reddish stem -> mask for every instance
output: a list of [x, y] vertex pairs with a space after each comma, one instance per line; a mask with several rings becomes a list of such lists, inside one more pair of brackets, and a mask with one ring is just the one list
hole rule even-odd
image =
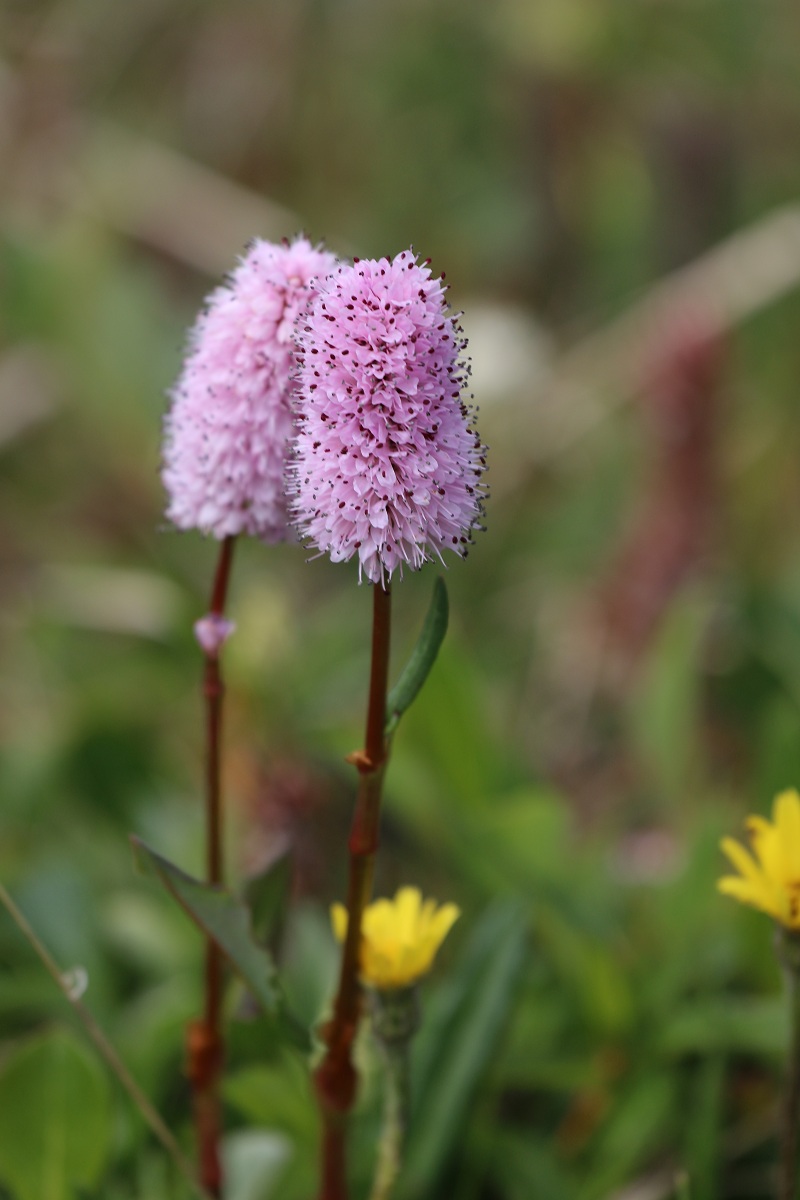
[[374, 771], [384, 764], [386, 746], [385, 733], [390, 643], [391, 604], [390, 585], [373, 585], [373, 620], [370, 688], [365, 735], [365, 753]]
[[326, 1200], [347, 1200], [345, 1125], [345, 1115], [327, 1109], [323, 1114], [322, 1168], [323, 1194]]
[[347, 1116], [355, 1099], [357, 1078], [352, 1059], [352, 1048], [361, 1011], [361, 991], [359, 983], [359, 958], [363, 912], [370, 898], [375, 857], [379, 842], [380, 805], [387, 754], [385, 727], [390, 640], [391, 597], [389, 587], [376, 584], [373, 588], [374, 596], [371, 673], [364, 750], [349, 757], [359, 772], [359, 786], [348, 845], [350, 859], [347, 903], [348, 923], [342, 954], [339, 982], [332, 1018], [324, 1034], [328, 1049], [315, 1074], [315, 1084], [323, 1118], [322, 1176], [319, 1200], [347, 1200], [345, 1140]]
[[[212, 938], [206, 938], [204, 985], [205, 998], [203, 1018], [190, 1024], [187, 1037], [187, 1072], [193, 1089], [195, 1126], [202, 1184], [215, 1197], [222, 1196], [222, 1172], [219, 1148], [221, 1127], [219, 1093], [219, 1082], [222, 1070], [224, 1049], [221, 1027], [223, 968], [222, 954]], [[213, 885], [223, 881], [223, 839], [221, 805], [221, 739], [224, 689], [218, 651], [205, 650], [203, 691], [206, 708], [206, 880]], [[235, 539], [227, 536], [222, 542], [211, 595], [210, 616], [223, 617]]]

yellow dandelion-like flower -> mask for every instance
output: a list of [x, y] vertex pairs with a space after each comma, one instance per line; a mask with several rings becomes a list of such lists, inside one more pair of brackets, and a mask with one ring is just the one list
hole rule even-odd
[[725, 837], [720, 846], [740, 874], [722, 877], [717, 883], [720, 891], [769, 914], [789, 930], [800, 931], [800, 794], [792, 789], [780, 793], [774, 800], [772, 822], [756, 814], [747, 818], [746, 826], [753, 853], [749, 853], [738, 841]]
[[[365, 982], [380, 990], [393, 990], [409, 987], [430, 970], [436, 953], [450, 929], [461, 913], [453, 903], [437, 907], [435, 900], [423, 900], [419, 890], [411, 886], [399, 889], [394, 900], [380, 899], [367, 906], [363, 914], [360, 962], [361, 976]], [[348, 923], [348, 913], [342, 905], [336, 904], [331, 908], [332, 926], [339, 941], [345, 939]]]

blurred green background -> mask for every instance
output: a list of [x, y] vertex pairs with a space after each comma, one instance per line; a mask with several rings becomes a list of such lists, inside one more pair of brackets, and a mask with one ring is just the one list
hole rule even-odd
[[[61, 964], [88, 972], [87, 1002], [182, 1139], [189, 1140], [181, 1038], [199, 1003], [200, 936], [132, 866], [126, 833], [134, 831], [191, 872], [202, 867], [200, 658], [190, 627], [207, 606], [216, 546], [165, 528], [158, 467], [165, 392], [178, 374], [185, 327], [249, 238], [307, 233], [341, 254], [394, 254], [411, 243], [446, 274], [472, 348], [480, 432], [491, 448], [487, 533], [448, 573], [452, 628], [432, 678], [398, 733], [388, 781], [379, 893], [410, 882], [464, 910], [425, 992], [427, 1019], [415, 1062], [416, 1113], [400, 1200], [642, 1200], [769, 1196], [785, 1023], [768, 921], [717, 896], [718, 838], [800, 779], [800, 337], [800, 86], [797, 5], [740, 0], [210, 0], [7, 0], [0, 10], [0, 874]], [[342, 895], [353, 775], [341, 758], [360, 743], [368, 659], [370, 595], [351, 568], [252, 543], [238, 550], [230, 607], [239, 629], [226, 655], [230, 875], [239, 880], [289, 851], [291, 904], [272, 938], [294, 1006], [311, 1023], [322, 1014], [336, 964], [326, 906]], [[7, 918], [0, 918], [0, 1197], [42, 1200], [26, 1170], [53, 1129], [76, 1149], [52, 1200], [165, 1200], [186, 1195], [121, 1092], [82, 1043], [67, 1007]], [[301, 1060], [256, 1025], [239, 1021], [231, 1050], [227, 1105], [231, 1200], [302, 1200], [313, 1192], [316, 1121]], [[433, 566], [396, 587], [396, 667], [413, 644], [435, 574]], [[379, 1075], [365, 1044], [355, 1194], [367, 1194]]]

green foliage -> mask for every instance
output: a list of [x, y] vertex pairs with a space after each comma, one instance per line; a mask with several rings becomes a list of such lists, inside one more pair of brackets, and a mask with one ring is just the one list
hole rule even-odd
[[[448, 573], [449, 635], [442, 582], [389, 709], [406, 709], [392, 746], [376, 892], [409, 882], [463, 911], [423, 992], [425, 1022], [415, 1051], [408, 1184], [457, 1200], [606, 1200], [611, 1193], [646, 1194], [683, 1176], [690, 1200], [767, 1195], [787, 1022], [766, 919], [715, 894], [720, 838], [800, 778], [799, 294], [796, 287], [727, 332], [708, 430], [709, 491], [693, 499], [699, 437], [673, 422], [648, 380], [649, 359], [677, 329], [703, 323], [706, 306], [659, 317], [656, 329], [624, 336], [613, 319], [671, 272], [800, 195], [796, 9], [737, 0], [628, 5], [609, 0], [445, 0], [433, 5], [355, 0], [103, 5], [94, 0], [40, 0], [4, 11], [0, 288], [1, 875], [59, 962], [89, 973], [87, 1003], [182, 1142], [190, 1142], [182, 1037], [199, 1010], [202, 936], [130, 869], [129, 829], [166, 856], [143, 852], [162, 883], [235, 961], [225, 1099], [232, 1200], [305, 1200], [313, 1193], [318, 1129], [306, 1054], [328, 1012], [338, 961], [327, 906], [344, 895], [353, 778], [341, 757], [360, 743], [368, 667], [368, 594], [348, 566], [308, 561], [297, 546], [242, 545], [230, 593], [237, 634], [226, 649], [225, 786], [231, 892], [214, 895], [201, 886], [202, 662], [190, 628], [206, 609], [215, 548], [197, 536], [165, 533], [158, 470], [161, 414], [196, 307], [253, 234], [277, 237], [303, 227], [338, 251], [391, 254], [411, 242], [446, 273], [473, 349], [480, 435], [491, 446], [487, 532]], [[110, 1120], [103, 1076], [90, 1052], [57, 1026], [67, 1007], [4, 915], [0, 915], [0, 1178], [13, 1200], [184, 1200], [180, 1183], [126, 1105]], [[354, 1121], [353, 1179], [371, 1178], [381, 1077], [366, 1029], [357, 1046], [363, 1084]], [[779, 236], [757, 264], [738, 256], [715, 305], [766, 287], [775, 263], [792, 273], [793, 243]], [[393, 646], [414, 646], [434, 566], [395, 587]], [[697, 551], [674, 563], [675, 529], [698, 533]], [[605, 614], [623, 592], [634, 616], [615, 632]], [[628, 645], [641, 605], [652, 605], [650, 632]], [[639, 577], [637, 553], [663, 570]]]
[[435, 1193], [445, 1165], [460, 1143], [466, 1110], [491, 1060], [513, 1004], [525, 947], [525, 919], [516, 904], [499, 904], [488, 910], [474, 931], [465, 955], [429, 1016], [417, 1063], [422, 1095], [411, 1131], [398, 1189], [400, 1198]]
[[273, 1185], [280, 1176], [290, 1153], [286, 1140], [274, 1132], [242, 1131], [226, 1137], [223, 1150], [226, 1179], [226, 1200], [262, 1200], [265, 1196], [274, 1194]]
[[291, 883], [292, 863], [290, 854], [286, 852], [280, 855], [263, 870], [249, 877], [246, 883], [243, 898], [251, 917], [253, 934], [259, 942], [264, 943], [275, 937], [281, 921]]
[[449, 616], [447, 590], [443, 579], [440, 575], [435, 581], [430, 605], [418, 640], [397, 682], [388, 694], [386, 703], [387, 723], [387, 734], [393, 733], [403, 714], [417, 697], [433, 666], [446, 634]]
[[132, 843], [137, 862], [158, 880], [205, 934], [213, 938], [245, 981], [266, 1015], [273, 1016], [278, 1012], [279, 998], [274, 964], [265, 949], [255, 941], [250, 911], [224, 888], [205, 884], [193, 878], [155, 852], [139, 839], [134, 837]]
[[656, 792], [677, 805], [688, 792], [696, 776], [697, 732], [699, 725], [700, 705], [699, 694], [701, 678], [698, 669], [700, 648], [708, 615], [708, 605], [698, 597], [690, 596], [674, 607], [668, 615], [648, 659], [641, 684], [632, 698], [632, 740], [652, 777]]
[[78, 1187], [93, 1187], [99, 1179], [109, 1153], [111, 1133], [109, 1090], [103, 1070], [80, 1042], [66, 1029], [54, 1028], [18, 1045], [0, 1067], [0, 1176], [11, 1189], [17, 1200], [76, 1200]]

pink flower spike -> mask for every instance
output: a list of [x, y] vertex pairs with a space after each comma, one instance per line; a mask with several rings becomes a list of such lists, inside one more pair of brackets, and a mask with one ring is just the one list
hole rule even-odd
[[196, 639], [201, 648], [206, 655], [213, 658], [217, 657], [222, 647], [235, 630], [235, 622], [227, 619], [219, 614], [210, 613], [195, 622], [194, 631]]
[[243, 533], [273, 543], [288, 537], [284, 477], [288, 441], [292, 431], [291, 396], [295, 366], [292, 333], [296, 317], [314, 295], [314, 279], [327, 275], [337, 263], [333, 255], [300, 238], [291, 243], [273, 244], [256, 239], [225, 285], [213, 291], [189, 335], [189, 348], [181, 376], [171, 392], [171, 408], [166, 418], [162, 478], [169, 496], [167, 515], [179, 529], [196, 528], [219, 539]]
[[466, 342], [456, 318], [447, 307], [443, 284], [409, 249], [392, 259], [358, 260], [321, 280], [306, 320], [298, 325], [298, 430], [287, 480], [291, 511], [306, 539], [337, 562], [359, 556], [359, 574], [382, 584], [405, 565], [415, 570], [447, 549], [465, 558], [482, 513], [485, 448], [471, 426], [472, 413], [461, 398], [469, 370], [463, 358]]

